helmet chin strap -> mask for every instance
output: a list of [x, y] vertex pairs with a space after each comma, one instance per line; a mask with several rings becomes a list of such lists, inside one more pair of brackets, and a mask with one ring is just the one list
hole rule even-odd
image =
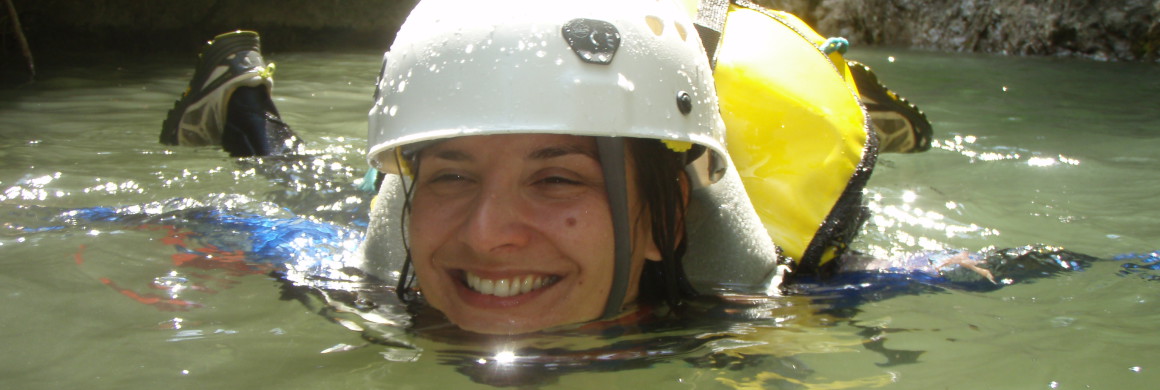
[[614, 237], [614, 271], [609, 293], [602, 318], [607, 319], [617, 316], [620, 312], [626, 296], [631, 270], [631, 262], [632, 244], [630, 231], [627, 188], [627, 179], [625, 163], [625, 137], [597, 137], [596, 141], [611, 213]]

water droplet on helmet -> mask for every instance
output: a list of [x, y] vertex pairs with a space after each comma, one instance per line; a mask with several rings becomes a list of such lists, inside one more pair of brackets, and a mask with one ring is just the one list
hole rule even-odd
[[631, 92], [635, 91], [635, 83], [627, 78], [623, 73], [618, 75], [617, 85], [626, 91]]

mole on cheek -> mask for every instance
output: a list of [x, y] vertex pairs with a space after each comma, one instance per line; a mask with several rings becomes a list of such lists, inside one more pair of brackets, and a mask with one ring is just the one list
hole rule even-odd
[[566, 219], [566, 226], [571, 227], [572, 227], [576, 226], [577, 222], [577, 221], [574, 217], [570, 217]]

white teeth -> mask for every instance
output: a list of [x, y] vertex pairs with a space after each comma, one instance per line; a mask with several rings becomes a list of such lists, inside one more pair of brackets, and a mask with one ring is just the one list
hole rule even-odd
[[527, 293], [545, 286], [554, 282], [557, 277], [551, 276], [544, 276], [528, 275], [496, 280], [488, 279], [484, 279], [470, 272], [465, 272], [465, 279], [469, 287], [479, 293], [501, 297], [508, 297]]

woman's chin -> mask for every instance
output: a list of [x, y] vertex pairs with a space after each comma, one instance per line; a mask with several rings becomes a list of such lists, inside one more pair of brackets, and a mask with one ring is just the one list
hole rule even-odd
[[489, 322], [465, 321], [461, 323], [453, 321], [462, 329], [474, 333], [493, 335], [517, 335], [533, 333], [553, 327], [542, 324], [525, 323], [517, 320], [505, 323]]
[[580, 314], [582, 310], [577, 310], [575, 302], [568, 302], [568, 283], [553, 283], [521, 294], [502, 296], [482, 293], [470, 287], [465, 283], [456, 283], [454, 291], [447, 295], [451, 299], [443, 305], [436, 305], [451, 321], [464, 330], [484, 334], [510, 335], [530, 333], [566, 324], [586, 321]]
[[584, 322], [582, 320], [561, 316], [561, 313], [496, 313], [492, 311], [487, 312], [475, 310], [460, 310], [458, 311], [443, 311], [448, 319], [461, 329], [475, 333], [494, 335], [517, 335], [537, 332], [576, 322]]

